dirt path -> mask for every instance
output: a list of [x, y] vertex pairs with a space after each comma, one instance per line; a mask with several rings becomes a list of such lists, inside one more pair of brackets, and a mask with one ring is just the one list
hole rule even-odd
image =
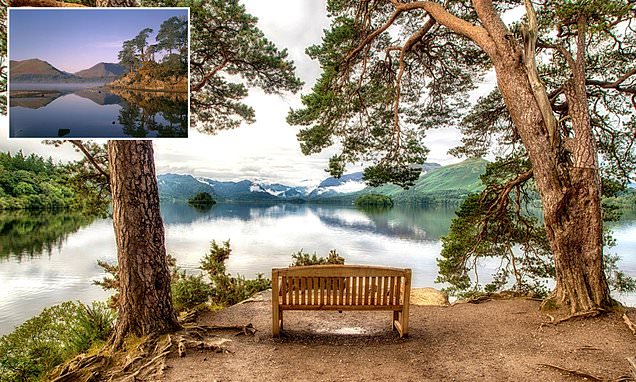
[[[222, 354], [192, 351], [184, 358], [171, 357], [164, 381], [390, 381], [580, 381], [593, 379], [576, 376], [542, 364], [547, 364], [588, 374], [604, 381], [619, 381], [631, 374], [625, 357], [636, 356], [636, 338], [616, 314], [591, 319], [566, 322], [556, 326], [540, 326], [550, 319], [538, 310], [539, 302], [522, 299], [491, 301], [479, 304], [458, 304], [449, 307], [429, 306], [412, 306], [409, 339], [401, 339], [389, 329], [390, 312], [285, 312], [285, 336], [280, 339], [271, 339], [271, 306], [269, 301], [248, 302], [200, 317], [198, 324], [215, 325], [244, 325], [251, 322], [258, 331], [254, 337], [234, 336], [232, 332], [218, 332], [222, 336], [231, 338], [230, 353]], [[630, 310], [629, 315], [636, 322], [636, 310]]]

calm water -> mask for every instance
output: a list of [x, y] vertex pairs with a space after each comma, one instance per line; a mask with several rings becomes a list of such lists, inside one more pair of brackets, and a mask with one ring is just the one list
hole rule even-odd
[[[207, 251], [211, 240], [231, 240], [232, 254], [228, 262], [229, 271], [252, 277], [259, 273], [269, 274], [272, 267], [289, 266], [292, 253], [302, 249], [324, 255], [331, 249], [336, 249], [351, 264], [373, 264], [413, 268], [413, 287], [433, 286], [437, 274], [436, 259], [441, 247], [440, 236], [446, 233], [453, 215], [453, 210], [440, 208], [430, 209], [395, 208], [387, 212], [372, 213], [341, 206], [277, 205], [217, 205], [207, 212], [198, 211], [186, 205], [164, 204], [161, 210], [165, 221], [168, 252], [175, 256], [180, 267], [196, 272], [200, 260]], [[105, 275], [95, 262], [99, 259], [115, 263], [116, 253], [112, 223], [109, 219], [90, 220], [76, 215], [33, 215], [14, 214], [0, 214], [0, 293], [0, 334], [8, 332], [25, 320], [37, 314], [45, 307], [67, 300], [89, 301], [107, 298], [108, 294], [91, 283]], [[612, 250], [623, 257], [620, 267], [636, 277], [636, 216], [632, 215], [614, 227], [618, 246]], [[635, 306], [636, 296], [617, 296], [624, 302]], [[485, 273], [489, 273], [490, 264], [482, 264]]]
[[187, 137], [187, 99], [183, 97], [178, 98], [175, 94], [162, 93], [119, 91], [115, 94], [103, 88], [94, 87], [84, 84], [67, 84], [63, 86], [48, 84], [16, 84], [11, 87], [10, 108], [10, 137], [29, 138], [117, 138], [128, 137], [132, 138]]

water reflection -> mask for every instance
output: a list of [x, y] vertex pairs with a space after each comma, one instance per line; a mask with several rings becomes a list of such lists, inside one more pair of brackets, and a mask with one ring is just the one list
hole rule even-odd
[[93, 217], [80, 214], [44, 212], [31, 212], [21, 211], [0, 213], [0, 259], [14, 258], [21, 261], [25, 257], [32, 257], [44, 254], [51, 255], [53, 250], [61, 248], [69, 235], [76, 232], [81, 228], [89, 225], [94, 221]]
[[123, 101], [118, 120], [123, 127], [123, 131], [127, 136], [136, 138], [155, 137], [187, 137], [188, 114], [187, 101], [187, 95], [180, 93], [152, 92], [137, 92], [128, 90], [112, 89], [113, 93], [121, 97]]
[[10, 137], [52, 138], [58, 137], [73, 138], [108, 138], [123, 137], [142, 138], [187, 137], [188, 118], [187, 95], [179, 93], [141, 92], [117, 90], [112, 90], [102, 87], [95, 88], [74, 88], [35, 90], [11, 90], [10, 105]]

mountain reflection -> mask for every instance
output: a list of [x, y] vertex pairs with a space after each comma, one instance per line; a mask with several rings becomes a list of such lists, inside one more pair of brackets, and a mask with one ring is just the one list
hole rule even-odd
[[326, 226], [343, 230], [375, 234], [387, 237], [398, 237], [405, 240], [414, 241], [436, 241], [447, 232], [454, 214], [453, 209], [439, 208], [429, 208], [395, 207], [391, 209], [381, 211], [373, 210], [369, 211], [356, 209], [352, 207], [302, 204], [285, 204], [263, 205], [243, 204], [216, 204], [208, 211], [200, 211], [186, 204], [174, 203], [162, 203], [161, 210], [165, 225], [174, 225], [196, 223], [202, 223], [209, 221], [226, 219], [246, 222], [264, 219], [280, 219], [291, 216], [313, 215]]

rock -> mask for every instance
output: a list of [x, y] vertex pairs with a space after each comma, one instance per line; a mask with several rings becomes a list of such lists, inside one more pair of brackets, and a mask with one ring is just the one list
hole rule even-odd
[[411, 290], [410, 303], [413, 305], [421, 305], [444, 306], [448, 306], [449, 302], [447, 293], [438, 290], [434, 288], [428, 287], [423, 288], [414, 288]]

